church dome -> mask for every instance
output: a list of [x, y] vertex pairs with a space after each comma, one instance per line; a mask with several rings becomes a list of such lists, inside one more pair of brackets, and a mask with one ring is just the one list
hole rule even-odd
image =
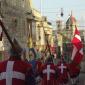
[[74, 25], [72, 24], [76, 23], [76, 21], [75, 17], [71, 15], [66, 22], [66, 25]]

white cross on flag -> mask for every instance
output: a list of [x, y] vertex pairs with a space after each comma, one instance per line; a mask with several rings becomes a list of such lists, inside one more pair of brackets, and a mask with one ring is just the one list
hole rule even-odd
[[14, 63], [16, 62], [12, 61], [8, 61], [7, 63], [6, 72], [4, 72], [0, 73], [0, 80], [5, 80], [6, 78], [6, 85], [13, 85], [12, 81], [14, 80], [12, 79], [16, 79], [25, 80], [25, 75], [23, 73], [15, 71], [13, 71]]
[[54, 75], [55, 71], [49, 67], [51, 66], [49, 65], [46, 66], [48, 67], [44, 70], [43, 71], [44, 75], [46, 72], [47, 76], [47, 80], [50, 80], [50, 76], [52, 72]]
[[81, 39], [79, 30], [78, 30], [76, 26], [75, 31], [74, 38], [72, 39], [73, 49], [72, 55], [71, 59], [74, 63], [79, 64], [81, 63], [83, 56], [83, 47]]
[[64, 69], [68, 68], [67, 67], [63, 65], [63, 63], [61, 63], [61, 64], [58, 68], [61, 70], [61, 74], [65, 73], [64, 72]]

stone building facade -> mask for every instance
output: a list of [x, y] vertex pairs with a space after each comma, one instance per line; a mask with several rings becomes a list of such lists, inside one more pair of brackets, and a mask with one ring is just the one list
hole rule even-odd
[[[33, 24], [33, 27], [32, 27], [32, 34], [33, 36], [32, 36], [32, 41], [33, 41], [33, 43], [35, 43], [35, 45], [37, 49], [42, 50], [45, 49], [46, 46], [46, 36], [45, 36], [45, 33], [48, 35], [47, 37], [48, 37], [48, 40], [50, 45], [52, 44], [52, 25], [51, 24], [49, 24], [48, 20], [47, 20], [47, 17], [41, 15], [41, 13], [38, 10], [35, 9], [33, 9], [33, 16], [34, 16], [34, 21], [32, 23]], [[44, 33], [44, 32], [46, 32]]]
[[[19, 42], [22, 47], [27, 47], [27, 41], [29, 33], [27, 32], [29, 31], [28, 28], [31, 23], [27, 21], [30, 20], [33, 18], [32, 15], [31, 0], [0, 0], [0, 14], [1, 16], [7, 31], [9, 34], [11, 38], [11, 39], [16, 38], [18, 42]], [[5, 34], [3, 34], [3, 38], [1, 42], [0, 43], [2, 43], [2, 45], [0, 47], [0, 51], [5, 51], [5, 52], [9, 50], [10, 44]]]
[[[49, 36], [50, 44], [51, 42], [52, 27], [50, 24], [49, 25], [47, 20], [43, 20], [44, 18], [42, 17], [40, 12], [39, 12], [35, 9], [33, 9], [32, 0], [0, 0], [0, 14], [1, 16], [7, 31], [11, 38], [11, 39], [16, 38], [20, 45], [24, 48], [28, 48], [32, 47], [37, 46], [41, 49], [46, 45], [45, 36], [43, 29], [44, 28], [46, 32]], [[7, 56], [8, 55], [7, 52], [9, 50], [10, 44], [5, 34], [3, 34], [3, 38], [1, 42], [0, 40], [0, 53], [1, 53]], [[41, 22], [43, 22], [43, 26], [41, 26]], [[38, 27], [40, 24], [40, 28]], [[6, 57], [2, 59], [8, 58]], [[40, 36], [39, 34], [40, 32]]]

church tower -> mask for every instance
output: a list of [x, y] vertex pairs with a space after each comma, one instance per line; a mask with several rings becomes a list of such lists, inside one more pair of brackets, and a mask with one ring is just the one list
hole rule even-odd
[[72, 12], [70, 16], [66, 22], [66, 30], [68, 33], [70, 37], [71, 35], [71, 39], [73, 37], [75, 29], [76, 23], [77, 22], [75, 18], [72, 14]]

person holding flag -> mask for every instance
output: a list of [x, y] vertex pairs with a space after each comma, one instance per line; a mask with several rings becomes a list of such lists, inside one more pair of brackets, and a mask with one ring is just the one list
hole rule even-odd
[[76, 26], [75, 25], [75, 30], [73, 40], [72, 38], [73, 50], [71, 60], [71, 62], [68, 67], [69, 69], [70, 78], [72, 79], [72, 83], [77, 83], [75, 82], [79, 79], [78, 78], [80, 71], [80, 64], [83, 58], [83, 46], [82, 41], [80, 35], [80, 33]]
[[10, 55], [8, 60], [1, 62], [0, 63], [0, 85], [32, 85], [32, 81], [31, 83], [28, 79], [27, 81], [28, 77], [30, 80], [30, 78], [32, 75], [32, 68], [31, 64], [29, 64], [24, 61], [22, 61], [21, 56], [23, 54], [23, 50], [19, 44], [18, 43], [16, 39], [14, 37], [14, 40], [12, 41], [4, 25], [4, 24], [0, 18], [0, 25], [2, 29], [2, 30], [6, 36], [8, 40], [11, 45], [10, 51]]
[[41, 84], [42, 85], [56, 85], [57, 73], [57, 71], [55, 65], [53, 63], [52, 57], [49, 57], [46, 62], [41, 68], [41, 70], [40, 75], [42, 79]]
[[56, 85], [60, 85], [67, 84], [69, 79], [68, 78], [68, 64], [65, 62], [63, 57], [61, 57], [61, 59], [56, 66], [57, 71], [58, 73], [58, 77], [56, 81]]
[[82, 41], [80, 35], [80, 33], [76, 26], [75, 25], [75, 29], [74, 38], [72, 39], [73, 49], [71, 60], [71, 61], [77, 65], [80, 64], [83, 58], [83, 46]]
[[77, 65], [73, 63], [69, 63], [71, 64], [68, 64], [68, 67], [69, 71], [68, 69], [70, 79], [72, 84], [76, 84], [77, 82], [78, 80], [79, 82], [78, 78], [79, 80], [80, 68], [79, 66], [75, 66]]
[[11, 46], [10, 51], [10, 55], [9, 59], [0, 63], [0, 85], [33, 85], [31, 83], [33, 82], [28, 81], [27, 78], [29, 77], [30, 78], [32, 74], [32, 68], [31, 64], [29, 64], [24, 61], [22, 61], [21, 56], [23, 52], [22, 48], [19, 46], [18, 42], [14, 39], [13, 43], [14, 43], [15, 48], [12, 48]]

